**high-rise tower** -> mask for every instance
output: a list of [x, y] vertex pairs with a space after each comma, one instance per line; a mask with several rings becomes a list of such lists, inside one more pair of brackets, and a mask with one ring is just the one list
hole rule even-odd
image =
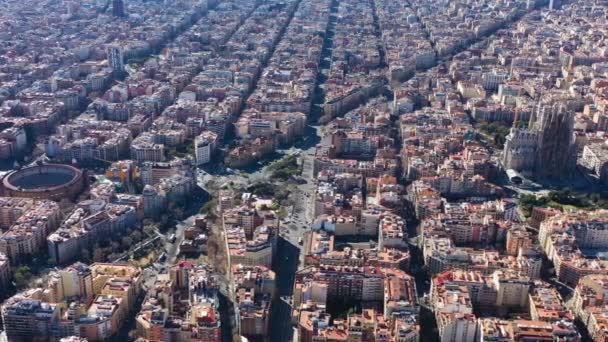
[[112, 12], [113, 16], [121, 18], [126, 16], [125, 9], [125, 5], [123, 0], [112, 0]]
[[550, 0], [549, 3], [549, 9], [552, 10], [556, 10], [560, 9], [561, 6], [560, 2], [562, 1], [558, 0]]
[[122, 49], [119, 45], [113, 45], [108, 47], [107, 52], [107, 59], [110, 66], [116, 75], [121, 75], [124, 71], [124, 59]]

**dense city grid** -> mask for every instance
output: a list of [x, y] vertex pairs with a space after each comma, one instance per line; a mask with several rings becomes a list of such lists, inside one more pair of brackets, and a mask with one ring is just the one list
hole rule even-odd
[[598, 0], [6, 0], [0, 2], [0, 341], [299, 342], [409, 342], [608, 341], [608, 1]]

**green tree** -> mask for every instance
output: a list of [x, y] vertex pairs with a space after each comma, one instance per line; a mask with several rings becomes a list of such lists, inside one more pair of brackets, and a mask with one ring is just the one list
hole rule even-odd
[[484, 121], [478, 124], [478, 128], [487, 135], [492, 138], [492, 142], [496, 147], [501, 148], [503, 147], [506, 140], [506, 136], [510, 133], [510, 126], [504, 124], [499, 122], [493, 122], [489, 123]]
[[93, 261], [96, 262], [104, 262], [106, 259], [106, 254], [105, 249], [99, 247], [99, 245], [96, 246], [98, 247], [94, 247], [93, 252]]
[[141, 241], [143, 237], [142, 233], [138, 230], [134, 230], [130, 235], [134, 242], [139, 242]]
[[126, 236], [121, 239], [121, 246], [124, 250], [128, 250], [133, 244], [133, 239], [127, 236]]
[[210, 215], [214, 215], [215, 212], [217, 207], [218, 202], [217, 199], [214, 198], [204, 204], [199, 211], [202, 214]]
[[17, 288], [24, 288], [28, 283], [32, 276], [31, 271], [29, 266], [25, 265], [16, 268], [13, 273], [13, 278]]
[[274, 197], [276, 201], [283, 205], [285, 201], [289, 198], [290, 192], [289, 190], [285, 189], [281, 189], [275, 193]]
[[287, 210], [283, 207], [281, 207], [278, 212], [277, 214], [278, 218], [282, 220], [286, 218], [288, 215], [288, 214]]
[[534, 207], [546, 206], [549, 202], [548, 198], [544, 197], [537, 198], [536, 196], [532, 195], [527, 195], [525, 194], [520, 196], [519, 203], [521, 209], [525, 216], [528, 217], [530, 216]]
[[121, 246], [119, 242], [117, 241], [112, 241], [111, 244], [111, 249], [110, 247], [111, 252], [115, 253], [116, 252], [120, 250]]
[[112, 262], [117, 259], [121, 257], [122, 255], [119, 253], [112, 253], [108, 255], [107, 260]]
[[248, 191], [258, 196], [272, 196], [275, 192], [276, 190], [274, 185], [270, 183], [266, 182], [260, 182], [252, 185], [248, 187]]

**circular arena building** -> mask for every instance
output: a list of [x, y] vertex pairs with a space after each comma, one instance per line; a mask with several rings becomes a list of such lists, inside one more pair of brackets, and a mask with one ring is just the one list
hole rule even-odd
[[43, 165], [30, 166], [8, 173], [2, 180], [2, 191], [4, 196], [23, 197], [37, 199], [43, 199], [60, 200], [64, 198], [72, 199], [80, 193], [84, 189], [85, 183], [85, 178], [81, 170], [72, 166], [63, 164], [41, 164]]

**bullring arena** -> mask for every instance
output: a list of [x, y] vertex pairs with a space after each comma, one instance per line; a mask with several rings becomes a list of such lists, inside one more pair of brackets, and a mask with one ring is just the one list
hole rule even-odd
[[85, 178], [81, 170], [70, 165], [58, 164], [42, 164], [44, 165], [29, 166], [6, 174], [2, 181], [2, 195], [6, 196], [42, 199], [60, 200], [64, 198], [72, 199], [84, 190]]

